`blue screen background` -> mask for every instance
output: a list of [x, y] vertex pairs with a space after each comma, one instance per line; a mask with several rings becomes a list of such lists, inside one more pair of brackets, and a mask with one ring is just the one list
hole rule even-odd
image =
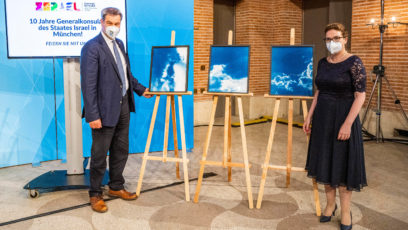
[[[4, 167], [30, 163], [37, 164], [43, 161], [66, 159], [65, 118], [63, 76], [63, 59], [55, 59], [55, 82], [53, 59], [7, 59], [7, 48], [4, 1], [0, 1], [0, 167]], [[146, 87], [149, 83], [151, 46], [170, 46], [171, 34], [172, 29], [176, 31], [176, 45], [189, 45], [193, 48], [193, 0], [157, 0], [153, 2], [145, 0], [132, 1], [127, 0], [127, 21], [128, 51], [133, 75]], [[130, 130], [130, 153], [136, 153], [144, 152], [154, 102], [154, 98], [148, 99], [135, 95], [136, 101], [136, 113], [131, 113]], [[192, 149], [194, 145], [193, 116], [193, 96], [183, 96], [183, 106], [185, 122], [187, 149]], [[165, 98], [161, 99], [150, 151], [161, 151], [163, 146], [165, 111]], [[88, 124], [83, 121], [83, 155], [86, 157], [90, 156], [91, 141], [91, 131]], [[188, 91], [193, 91], [193, 50], [191, 47], [190, 52]], [[169, 147], [173, 150], [172, 133], [169, 133]], [[182, 137], [178, 136], [178, 141]]]

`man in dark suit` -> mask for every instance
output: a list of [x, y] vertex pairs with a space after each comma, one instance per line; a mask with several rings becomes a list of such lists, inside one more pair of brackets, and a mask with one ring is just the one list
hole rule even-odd
[[142, 85], [133, 76], [130, 70], [129, 58], [125, 51], [123, 42], [115, 37], [119, 33], [122, 17], [122, 13], [116, 8], [110, 7], [102, 10], [101, 15], [101, 22], [102, 30], [100, 34], [86, 43], [82, 49], [81, 54], [80, 68], [81, 74], [81, 85], [84, 102], [84, 117], [89, 124], [92, 130], [92, 141], [90, 171], [90, 189], [89, 191], [91, 206], [94, 211], [101, 212], [107, 212], [107, 205], [104, 203], [101, 185], [106, 168], [106, 157], [109, 150], [109, 174], [110, 178], [108, 195], [116, 197], [119, 197], [125, 200], [133, 200], [137, 198], [137, 194], [126, 191], [124, 187], [124, 182], [123, 171], [127, 162], [129, 146], [129, 126], [130, 112], [135, 112], [135, 105], [133, 91], [140, 96], [150, 97], [152, 96], [145, 93], [149, 90]]

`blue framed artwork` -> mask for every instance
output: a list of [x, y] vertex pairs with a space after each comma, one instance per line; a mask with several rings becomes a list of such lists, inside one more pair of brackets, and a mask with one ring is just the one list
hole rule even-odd
[[152, 46], [150, 79], [149, 88], [151, 92], [187, 92], [188, 75], [189, 53], [189, 46]]
[[270, 95], [293, 96], [313, 96], [313, 46], [272, 46], [271, 51]]
[[211, 46], [210, 65], [209, 71], [208, 88], [208, 92], [223, 93], [248, 93], [249, 83], [249, 60], [250, 46]]

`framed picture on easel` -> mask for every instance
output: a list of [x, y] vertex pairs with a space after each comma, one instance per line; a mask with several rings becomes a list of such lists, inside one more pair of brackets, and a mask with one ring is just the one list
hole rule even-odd
[[271, 51], [271, 63], [270, 86], [269, 94], [275, 96], [313, 96], [313, 46], [304, 45], [302, 46], [272, 46]]
[[153, 46], [151, 56], [151, 64], [150, 77], [149, 88], [150, 92], [187, 92], [188, 78], [189, 52], [189, 46]]
[[250, 46], [211, 46], [210, 65], [209, 71], [208, 86], [208, 92], [219, 93], [248, 93], [249, 89], [249, 62]]

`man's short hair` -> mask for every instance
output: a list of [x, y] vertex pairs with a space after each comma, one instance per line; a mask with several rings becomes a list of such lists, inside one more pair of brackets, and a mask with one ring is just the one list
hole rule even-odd
[[117, 16], [115, 15], [120, 15], [121, 19], [121, 21], [123, 16], [121, 12], [118, 8], [112, 7], [106, 7], [108, 8], [104, 8], [101, 12], [101, 17], [104, 22], [105, 20], [106, 15], [112, 15]]

